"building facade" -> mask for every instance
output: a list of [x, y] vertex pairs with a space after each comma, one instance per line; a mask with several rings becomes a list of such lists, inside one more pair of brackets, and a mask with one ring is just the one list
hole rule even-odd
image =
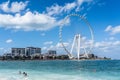
[[37, 54], [38, 55], [39, 54], [40, 56], [41, 52], [41, 48], [33, 47], [27, 47], [26, 50], [26, 56], [31, 56]]
[[26, 55], [25, 52], [25, 48], [12, 48], [11, 52], [13, 56], [25, 56]]
[[37, 54], [41, 54], [41, 48], [33, 47], [29, 47], [25, 48], [12, 48], [11, 51], [12, 55], [15, 56], [27, 56], [25, 57], [31, 56]]
[[49, 56], [56, 56], [57, 54], [58, 53], [54, 50], [49, 50], [48, 53]]
[[54, 50], [48, 50], [48, 52], [47, 53], [43, 55], [43, 59], [55, 59], [57, 55], [57, 52]]

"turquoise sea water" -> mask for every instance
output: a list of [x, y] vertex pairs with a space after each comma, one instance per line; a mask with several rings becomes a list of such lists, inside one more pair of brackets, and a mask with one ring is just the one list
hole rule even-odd
[[[65, 61], [59, 60], [55, 60], [57, 61], [24, 61], [26, 62], [20, 61], [0, 61], [0, 80], [120, 80], [120, 60], [97, 60], [81, 61], [77, 61], [63, 60]], [[26, 77], [22, 75], [24, 74], [19, 74], [19, 71], [23, 72], [27, 72], [28, 74], [28, 76]]]

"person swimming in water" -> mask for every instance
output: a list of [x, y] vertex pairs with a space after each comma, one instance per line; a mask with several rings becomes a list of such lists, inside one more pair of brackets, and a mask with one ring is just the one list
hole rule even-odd
[[22, 75], [27, 76], [27, 73], [25, 72], [22, 73], [24, 74]]
[[25, 75], [25, 77], [29, 75], [25, 72], [21, 73], [23, 72], [19, 71], [20, 76], [22, 73], [24, 77]]

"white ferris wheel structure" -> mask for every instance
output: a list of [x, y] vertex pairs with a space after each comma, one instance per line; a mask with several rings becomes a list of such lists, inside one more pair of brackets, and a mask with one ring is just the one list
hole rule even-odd
[[[71, 14], [66, 16], [61, 24], [59, 31], [59, 36], [60, 42], [62, 45], [66, 53], [68, 54], [70, 60], [71, 59], [75, 58], [75, 56], [73, 54], [73, 50], [75, 50], [77, 55], [77, 58], [79, 61], [80, 57], [84, 57], [89, 58], [88, 54], [90, 54], [92, 52], [94, 40], [93, 30], [91, 26], [87, 20], [88, 19], [86, 19], [82, 16], [78, 14]], [[72, 45], [70, 50], [67, 49], [65, 45], [64, 45], [62, 32], [63, 28], [64, 22], [66, 22], [66, 20], [70, 17], [73, 16], [80, 18], [88, 27], [90, 32], [91, 42], [90, 46], [89, 44], [89, 49], [84, 48], [86, 47], [81, 46], [82, 42], [83, 44], [82, 39], [82, 35], [79, 33], [75, 34], [73, 40]], [[84, 55], [80, 56], [82, 53], [82, 51], [84, 51]]]

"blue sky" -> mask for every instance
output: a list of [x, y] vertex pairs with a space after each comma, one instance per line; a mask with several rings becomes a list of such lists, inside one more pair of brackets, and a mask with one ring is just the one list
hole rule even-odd
[[[89, 22], [91, 24], [94, 31], [95, 42], [94, 43], [94, 48], [93, 53], [99, 56], [105, 56], [110, 57], [114, 59], [120, 59], [120, 11], [119, 0], [35, 0], [0, 0], [0, 54], [3, 54], [3, 52], [9, 52], [11, 47], [26, 47], [28, 46], [41, 47], [43, 52], [50, 49], [55, 49], [59, 52], [63, 51], [59, 42], [59, 28], [60, 24], [67, 15], [74, 13], [84, 16]], [[67, 47], [71, 46], [71, 42], [73, 38], [73, 36], [76, 32], [80, 32], [84, 37], [87, 41], [88, 40], [90, 39], [90, 35], [89, 30], [85, 23], [81, 21], [78, 17], [70, 17], [65, 23], [65, 27], [63, 27], [63, 32], [62, 37], [63, 35], [63, 40], [66, 46]]]

